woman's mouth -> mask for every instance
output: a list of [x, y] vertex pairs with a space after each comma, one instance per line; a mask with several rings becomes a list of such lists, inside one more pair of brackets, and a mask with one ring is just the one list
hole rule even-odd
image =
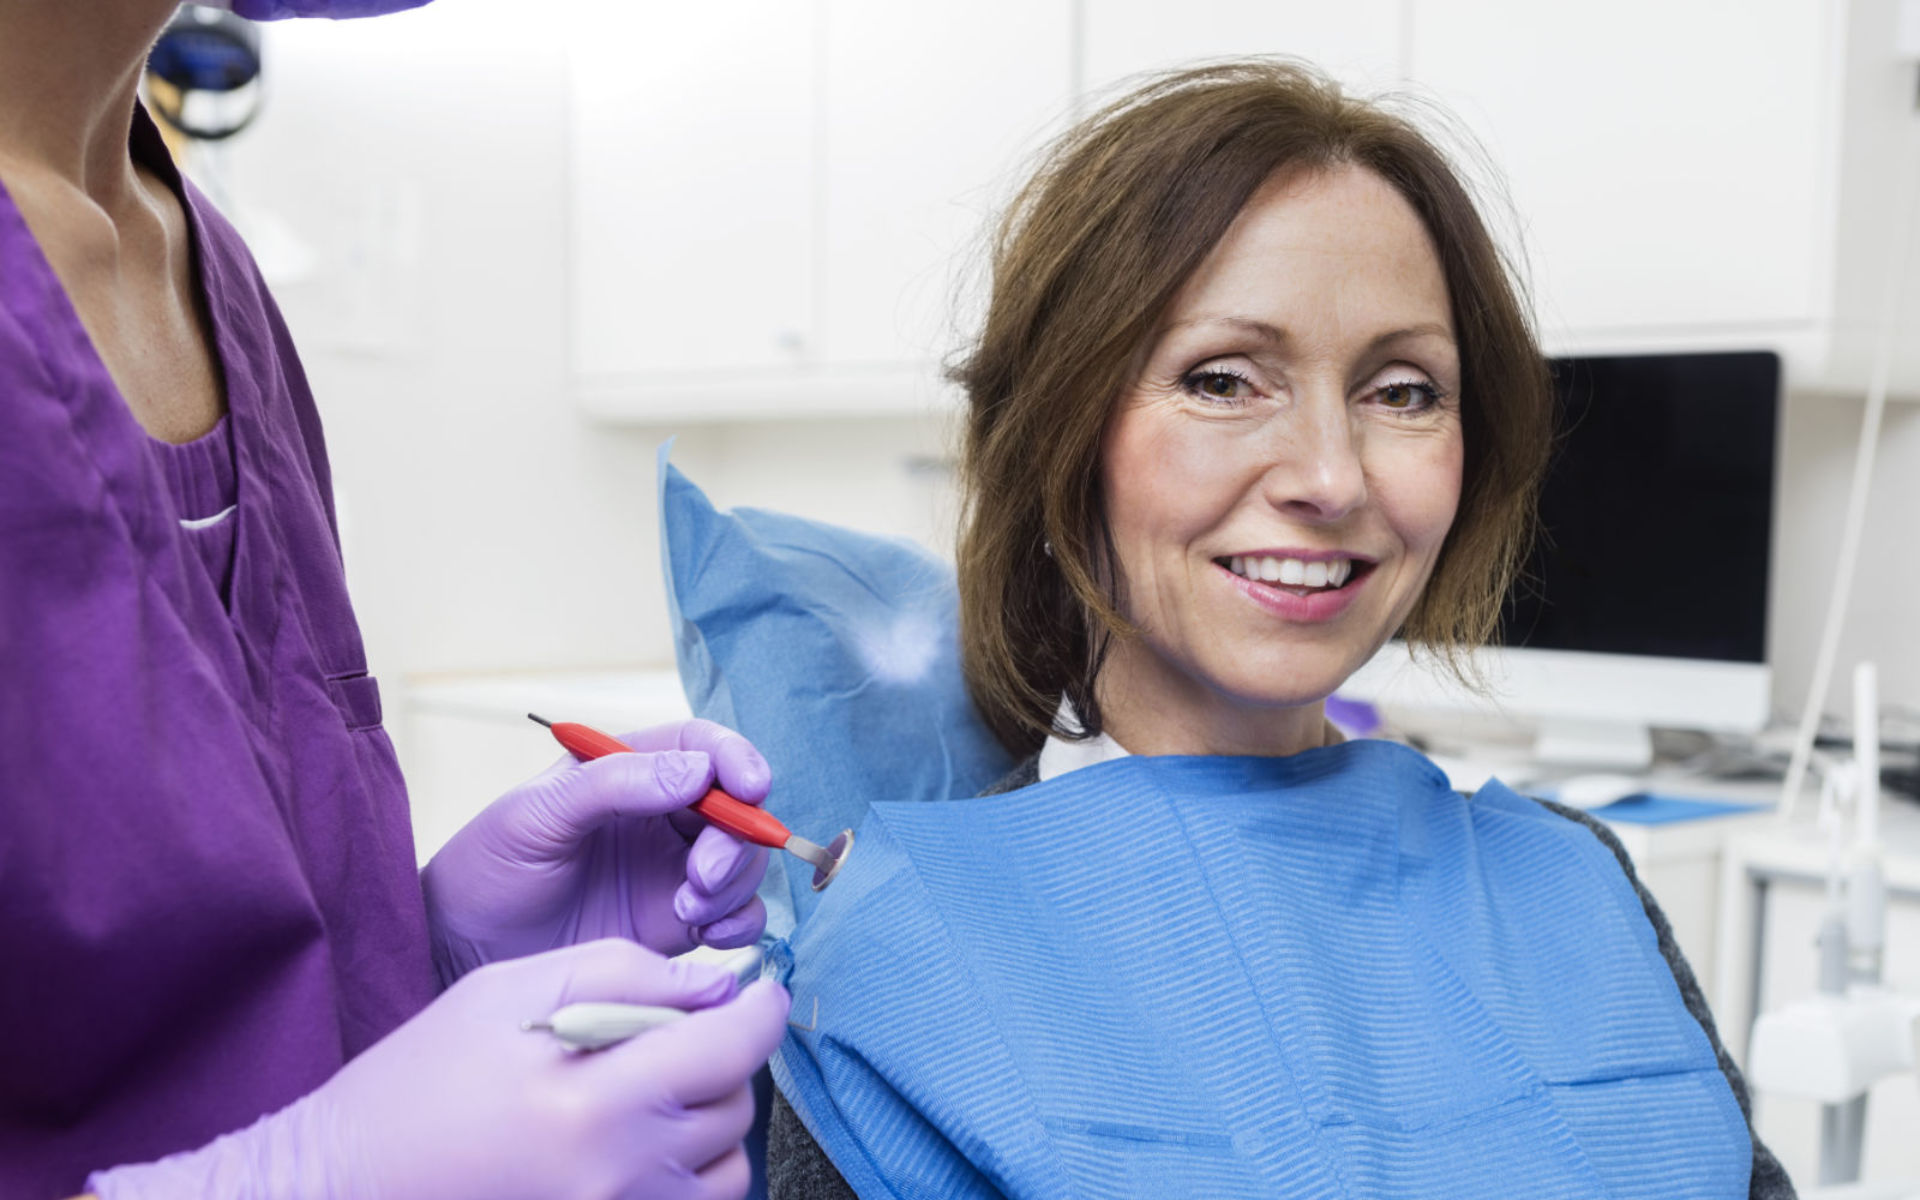
[[1216, 563], [1242, 579], [1300, 597], [1336, 592], [1364, 578], [1376, 564], [1364, 559], [1339, 557], [1309, 560], [1280, 556], [1254, 555], [1236, 555], [1215, 559]]

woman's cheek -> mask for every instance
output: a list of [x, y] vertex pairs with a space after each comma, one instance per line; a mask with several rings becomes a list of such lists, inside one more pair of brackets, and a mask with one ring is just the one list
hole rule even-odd
[[1384, 478], [1389, 493], [1383, 497], [1391, 523], [1397, 528], [1401, 539], [1416, 556], [1434, 557], [1457, 515], [1463, 472], [1464, 448], [1456, 430], [1454, 435], [1420, 446]]

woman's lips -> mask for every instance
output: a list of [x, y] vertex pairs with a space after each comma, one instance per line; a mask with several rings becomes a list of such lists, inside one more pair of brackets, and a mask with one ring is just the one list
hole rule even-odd
[[1376, 564], [1355, 560], [1349, 578], [1339, 587], [1311, 588], [1252, 580], [1237, 574], [1220, 562], [1213, 563], [1221, 574], [1245, 596], [1268, 612], [1287, 620], [1305, 623], [1325, 622], [1334, 619], [1349, 607], [1371, 576]]

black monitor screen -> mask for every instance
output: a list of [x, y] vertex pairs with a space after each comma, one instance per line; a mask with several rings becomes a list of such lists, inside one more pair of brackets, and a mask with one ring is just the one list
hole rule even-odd
[[1780, 375], [1779, 357], [1771, 352], [1568, 358], [1553, 361], [1560, 434], [1541, 498], [1542, 537], [1503, 614], [1503, 644], [1547, 649], [1763, 663]]

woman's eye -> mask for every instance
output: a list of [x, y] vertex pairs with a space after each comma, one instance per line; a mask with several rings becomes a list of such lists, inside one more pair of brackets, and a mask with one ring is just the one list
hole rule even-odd
[[1183, 381], [1183, 387], [1192, 394], [1211, 401], [1232, 401], [1246, 398], [1251, 390], [1248, 380], [1234, 372], [1218, 370], [1192, 372]]
[[1383, 406], [1396, 411], [1420, 411], [1432, 406], [1441, 398], [1441, 391], [1433, 384], [1416, 381], [1397, 381], [1385, 384], [1376, 390], [1376, 395]]

